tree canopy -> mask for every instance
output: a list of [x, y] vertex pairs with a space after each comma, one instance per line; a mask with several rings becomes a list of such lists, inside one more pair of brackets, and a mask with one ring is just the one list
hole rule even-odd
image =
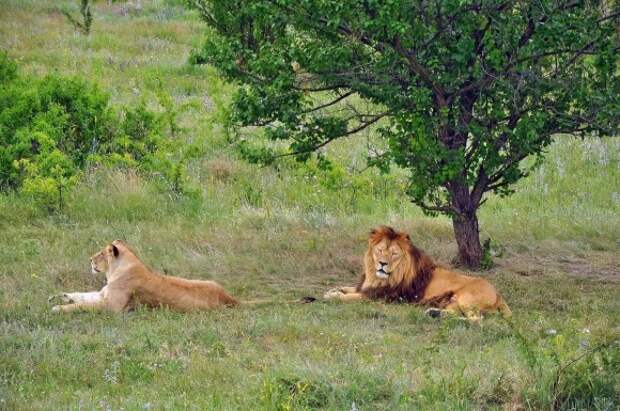
[[444, 213], [452, 216], [461, 263], [478, 268], [482, 254], [476, 213], [488, 192], [510, 195], [513, 185], [538, 163], [521, 161], [531, 156], [540, 159], [553, 136], [560, 133], [576, 135], [616, 135], [620, 120], [620, 1], [590, 1], [408, 0], [368, 1], [350, 0], [276, 0], [264, 1], [196, 0], [192, 1], [211, 30], [207, 40], [191, 57], [192, 63], [213, 65], [229, 80], [239, 84], [233, 102], [231, 120], [238, 126], [264, 126], [268, 139], [289, 142], [287, 151], [245, 148], [248, 155], [266, 162], [287, 154], [307, 159], [333, 140], [372, 127], [387, 141], [388, 149], [368, 161], [385, 169], [391, 162], [408, 170], [410, 182], [408, 193], [412, 201], [429, 213]]

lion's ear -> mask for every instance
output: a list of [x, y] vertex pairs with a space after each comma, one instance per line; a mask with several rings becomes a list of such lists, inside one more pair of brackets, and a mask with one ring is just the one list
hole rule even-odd
[[111, 246], [114, 257], [118, 257], [120, 253], [120, 252], [117, 246], [113, 244]]

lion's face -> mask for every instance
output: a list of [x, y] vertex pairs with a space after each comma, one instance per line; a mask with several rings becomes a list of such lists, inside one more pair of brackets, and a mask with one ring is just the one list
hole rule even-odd
[[379, 279], [387, 280], [391, 275], [398, 271], [405, 258], [405, 254], [397, 241], [391, 241], [384, 239], [372, 247], [372, 254], [375, 271], [375, 276]]
[[410, 276], [412, 265], [411, 255], [409, 251], [411, 246], [409, 238], [405, 233], [398, 232], [388, 227], [379, 227], [371, 232], [368, 243], [369, 247], [366, 253], [365, 260], [365, 273], [367, 278], [377, 286], [391, 284], [400, 284]]

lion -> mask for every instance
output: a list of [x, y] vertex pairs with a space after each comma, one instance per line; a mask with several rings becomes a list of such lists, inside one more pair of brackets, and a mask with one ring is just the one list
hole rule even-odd
[[132, 249], [122, 240], [115, 240], [91, 257], [91, 270], [93, 274], [102, 273], [106, 274], [107, 284], [100, 291], [84, 293], [63, 293], [62, 298], [68, 304], [54, 306], [52, 311], [69, 312], [77, 310], [108, 310], [114, 312], [122, 312], [140, 305], [151, 307], [167, 307], [173, 310], [185, 312], [196, 310], [211, 309], [222, 306], [233, 306], [238, 304], [237, 300], [227, 294], [223, 287], [217, 283], [212, 281], [192, 280], [160, 274], [150, 270], [136, 255]]
[[499, 312], [505, 317], [512, 316], [508, 306], [493, 286], [485, 279], [461, 274], [450, 270], [433, 262], [429, 256], [413, 245], [408, 234], [397, 231], [390, 227], [382, 226], [371, 231], [368, 241], [368, 248], [364, 257], [364, 271], [356, 287], [343, 287], [332, 289], [325, 293], [324, 298], [345, 301], [368, 299], [378, 299], [388, 301], [400, 301], [419, 304], [430, 307], [427, 311], [431, 316], [437, 316], [443, 313], [463, 314], [469, 319], [475, 321], [480, 320], [483, 313], [490, 312]]

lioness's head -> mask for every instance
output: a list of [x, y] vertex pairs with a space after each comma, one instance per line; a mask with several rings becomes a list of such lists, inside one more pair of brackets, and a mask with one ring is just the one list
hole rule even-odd
[[368, 242], [368, 249], [365, 257], [366, 271], [366, 275], [374, 276], [377, 280], [393, 284], [402, 282], [412, 270], [412, 258], [411, 253], [412, 247], [409, 236], [405, 233], [399, 232], [390, 227], [382, 226], [371, 231]]
[[114, 261], [119, 259], [122, 253], [127, 250], [126, 244], [121, 240], [114, 240], [112, 243], [108, 244], [101, 250], [91, 257], [91, 272], [94, 274], [108, 272], [109, 268], [113, 265]]

